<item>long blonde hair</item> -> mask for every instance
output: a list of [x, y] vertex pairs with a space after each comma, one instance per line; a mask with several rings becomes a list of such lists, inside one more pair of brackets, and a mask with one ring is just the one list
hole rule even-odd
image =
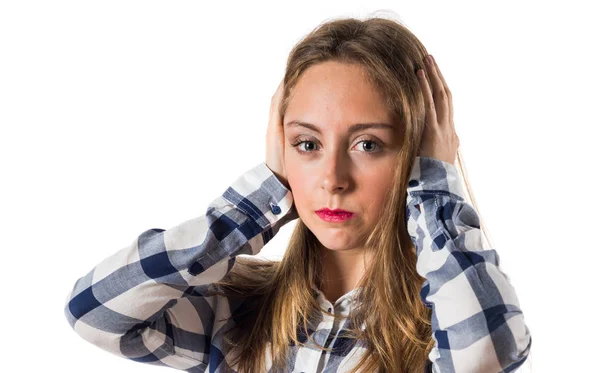
[[[374, 17], [363, 20], [348, 18], [327, 21], [321, 24], [296, 44], [289, 55], [284, 78], [284, 92], [279, 110], [282, 118], [290, 101], [290, 94], [303, 72], [311, 66], [326, 61], [360, 64], [368, 73], [368, 78], [382, 93], [395, 119], [405, 127], [403, 142], [394, 171], [394, 184], [388, 194], [384, 212], [375, 228], [366, 238], [365, 248], [374, 250], [377, 258], [367, 270], [358, 285], [359, 289], [355, 294], [358, 304], [349, 315], [352, 327], [344, 337], [361, 345], [366, 349], [353, 371], [382, 372], [422, 372], [429, 353], [434, 345], [431, 326], [431, 310], [420, 300], [420, 292], [424, 279], [416, 271], [416, 251], [407, 231], [406, 190], [410, 171], [416, 158], [424, 127], [425, 103], [416, 75], [417, 69], [424, 68], [423, 59], [428, 53], [424, 46], [406, 27], [396, 20]], [[291, 345], [305, 345], [300, 339], [307, 335], [315, 314], [325, 312], [334, 317], [340, 317], [321, 309], [311, 285], [321, 288], [323, 271], [318, 250], [318, 240], [299, 218], [281, 262], [237, 256], [235, 265], [225, 278], [211, 286], [211, 293], [240, 299], [232, 309], [237, 325], [225, 336], [228, 346], [238, 351], [232, 362], [241, 373], [266, 372], [266, 352], [271, 357], [273, 366], [279, 371], [285, 371]], [[472, 205], [478, 210], [465, 174], [459, 150], [457, 159], [464, 186]], [[319, 345], [311, 338], [311, 343], [324, 350], [330, 350]], [[489, 238], [480, 218], [488, 244]]]

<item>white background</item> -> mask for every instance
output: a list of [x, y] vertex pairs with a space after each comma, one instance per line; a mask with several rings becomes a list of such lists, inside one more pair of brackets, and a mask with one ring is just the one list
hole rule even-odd
[[[335, 1], [260, 3], [254, 2], [124, 1], [4, 1], [0, 7], [0, 108], [1, 222], [4, 251], [1, 271], [4, 366], [10, 371], [31, 372], [46, 369], [68, 372], [144, 372], [165, 369], [120, 359], [84, 341], [71, 330], [63, 313], [65, 298], [77, 280], [106, 257], [123, 248], [148, 228], [169, 228], [204, 213], [207, 204], [222, 193], [235, 178], [264, 159], [265, 134], [271, 97], [283, 75], [287, 56], [293, 45], [322, 21], [348, 16], [365, 17], [376, 11], [398, 18], [413, 31], [437, 60], [454, 97], [455, 124], [482, 219], [487, 224], [504, 270], [516, 289], [533, 341], [533, 372], [572, 372], [593, 370], [598, 330], [594, 317], [599, 254], [598, 204], [598, 24], [590, 2], [531, 2]], [[260, 255], [281, 255], [295, 223], [286, 225]]]

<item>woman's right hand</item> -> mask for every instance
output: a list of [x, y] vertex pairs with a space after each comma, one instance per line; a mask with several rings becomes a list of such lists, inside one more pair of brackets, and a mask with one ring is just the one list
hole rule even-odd
[[266, 165], [288, 189], [290, 189], [285, 172], [284, 157], [284, 135], [282, 119], [279, 114], [279, 108], [283, 92], [283, 78], [275, 93], [272, 97], [266, 139]]

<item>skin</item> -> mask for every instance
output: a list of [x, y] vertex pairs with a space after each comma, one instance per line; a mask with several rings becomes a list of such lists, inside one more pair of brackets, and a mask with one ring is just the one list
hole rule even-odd
[[[395, 127], [394, 131], [379, 129], [365, 129], [352, 134], [348, 132], [351, 125], [357, 123], [393, 123], [382, 103], [383, 99], [364, 77], [364, 70], [359, 66], [328, 61], [314, 66], [305, 71], [294, 89], [293, 96], [283, 119], [278, 115], [283, 89], [283, 79], [271, 100], [271, 107], [266, 137], [266, 165], [282, 183], [292, 191], [295, 206], [299, 215], [319, 240], [327, 279], [322, 290], [331, 303], [354, 288], [372, 259], [359, 240], [359, 233], [372, 228], [382, 207], [383, 194], [391, 184], [390, 171], [398, 148], [402, 129]], [[454, 164], [459, 146], [459, 139], [454, 128], [452, 96], [447, 84], [433, 56], [429, 55], [424, 59], [425, 69], [418, 70], [417, 74], [426, 106], [425, 127], [417, 156], [428, 157]], [[314, 211], [324, 207], [340, 208], [357, 213], [352, 219], [339, 223], [331, 223], [321, 220]], [[288, 123], [295, 120], [314, 124], [320, 132]]]
[[426, 70], [420, 69], [417, 74], [421, 88], [425, 101], [426, 109], [425, 126], [418, 156], [434, 158], [448, 163], [454, 165], [460, 142], [459, 138], [456, 133], [453, 118], [453, 104], [451, 92], [433, 56], [429, 55], [425, 59]]
[[[355, 288], [371, 258], [370, 253], [366, 252], [360, 239], [360, 232], [368, 232], [373, 229], [382, 211], [385, 193], [392, 185], [391, 173], [401, 141], [401, 129], [394, 123], [381, 95], [366, 78], [363, 68], [358, 65], [328, 61], [312, 66], [304, 72], [294, 89], [293, 96], [283, 119], [284, 127], [284, 156], [285, 170], [299, 216], [319, 240], [325, 272], [324, 293], [333, 304], [342, 295]], [[341, 222], [325, 222], [314, 212], [324, 207], [339, 208], [356, 213], [351, 219]], [[351, 133], [350, 126], [359, 123], [378, 123], [387, 124], [388, 128], [368, 128]], [[321, 132], [292, 123], [298, 121], [314, 124]]]

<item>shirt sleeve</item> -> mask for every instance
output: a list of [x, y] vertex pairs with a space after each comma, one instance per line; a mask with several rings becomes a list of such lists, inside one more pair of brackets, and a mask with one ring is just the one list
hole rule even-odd
[[507, 276], [499, 267], [499, 258], [495, 249], [485, 248], [476, 210], [467, 202], [457, 168], [451, 164], [431, 157], [417, 157], [408, 183], [406, 215], [407, 228], [417, 253], [417, 271], [425, 280], [421, 290], [421, 299], [426, 306], [432, 309], [432, 329], [435, 345], [429, 355], [433, 372], [457, 372], [464, 373], [487, 372], [513, 372], [526, 361], [531, 345], [531, 336], [519, 304], [516, 293]]
[[66, 298], [64, 313], [70, 325], [79, 336], [98, 347], [121, 357], [144, 363], [195, 371], [223, 358], [212, 340], [226, 324], [220, 320], [231, 315], [229, 304], [225, 304], [226, 300], [202, 296], [200, 289], [223, 278], [232, 268], [238, 254], [255, 255], [278, 232], [281, 226], [298, 217], [291, 193], [262, 162], [246, 172], [232, 183], [222, 195], [210, 202], [205, 214], [166, 230], [155, 228], [144, 231], [127, 246], [102, 261], [85, 275], [77, 280]]

